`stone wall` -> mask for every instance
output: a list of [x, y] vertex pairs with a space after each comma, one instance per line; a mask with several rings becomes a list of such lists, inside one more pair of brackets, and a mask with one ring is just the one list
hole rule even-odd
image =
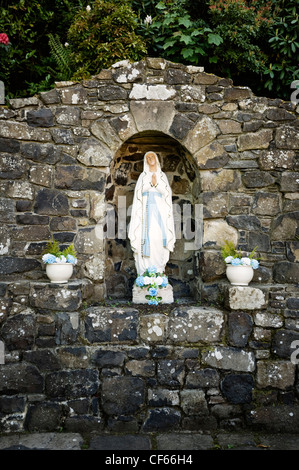
[[[2, 325], [1, 336], [6, 345], [5, 364], [0, 365], [0, 432], [47, 431], [59, 430], [86, 433], [97, 431], [112, 433], [160, 433], [172, 431], [186, 431], [245, 430], [275, 432], [297, 432], [299, 423], [298, 386], [297, 370], [299, 335], [297, 324], [298, 298], [290, 296], [286, 302], [279, 288], [272, 287], [267, 290], [254, 287], [225, 287], [223, 294], [226, 300], [225, 309], [193, 303], [173, 305], [151, 311], [137, 310], [131, 305], [89, 305], [90, 286], [88, 281], [75, 281], [63, 286], [34, 281], [8, 282], [11, 300], [10, 311]], [[18, 307], [22, 301], [23, 308]]]
[[[136, 64], [121, 62], [87, 81], [57, 83], [56, 88], [31, 98], [11, 100], [9, 106], [0, 106], [0, 357], [0, 431], [73, 429], [136, 432], [155, 432], [172, 429], [190, 430], [247, 427], [294, 431], [298, 422], [298, 396], [296, 343], [298, 339], [298, 146], [298, 113], [291, 103], [254, 96], [250, 89], [233, 85], [231, 81], [204, 72], [201, 68], [149, 58]], [[143, 154], [150, 149], [156, 150], [172, 187], [174, 204], [180, 209], [186, 203], [204, 208], [201, 221], [194, 211], [190, 217], [190, 225], [203, 223], [203, 245], [186, 249], [187, 237], [178, 240], [167, 268], [177, 304], [149, 312], [129, 305], [135, 270], [126, 230], [135, 183], [142, 168]], [[261, 263], [249, 288], [229, 287], [220, 255], [221, 243], [228, 238], [236, 242], [243, 251], [250, 251], [257, 245]], [[74, 242], [79, 260], [71, 282], [64, 286], [49, 284], [40, 255], [52, 235], [63, 245]], [[110, 214], [115, 215], [115, 236], [107, 236]]]

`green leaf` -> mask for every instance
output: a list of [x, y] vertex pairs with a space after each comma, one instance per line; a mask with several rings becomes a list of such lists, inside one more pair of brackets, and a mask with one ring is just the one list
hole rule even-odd
[[187, 45], [191, 43], [192, 43], [192, 38], [188, 35], [186, 35], [182, 34], [180, 38], [180, 41], [185, 43]]
[[194, 53], [194, 50], [190, 48], [186, 48], [182, 49], [182, 54], [185, 59], [192, 57]]
[[176, 41], [175, 39], [170, 39], [168, 40], [164, 43], [163, 48], [165, 51], [168, 48], [173, 47], [175, 45]]
[[218, 46], [219, 44], [223, 43], [223, 41], [222, 37], [218, 34], [213, 33], [209, 33], [208, 36], [208, 43], [210, 44], [214, 44]]
[[186, 17], [179, 18], [178, 24], [180, 25], [184, 25], [187, 29], [188, 28], [193, 26], [193, 22], [191, 21], [190, 20], [188, 16], [184, 16]]

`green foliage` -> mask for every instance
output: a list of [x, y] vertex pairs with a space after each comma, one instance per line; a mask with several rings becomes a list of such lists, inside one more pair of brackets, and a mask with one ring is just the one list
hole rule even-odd
[[60, 251], [60, 247], [58, 241], [57, 241], [53, 239], [51, 241], [47, 243], [46, 247], [43, 253], [45, 254], [47, 253], [51, 254], [55, 256], [57, 256], [61, 253]]
[[[298, 0], [283, 1], [271, 0], [182, 0], [178, 2], [174, 0], [150, 1], [141, 1], [142, 7], [139, 11], [139, 20], [138, 30], [146, 39], [150, 55], [163, 57], [175, 62], [192, 63], [205, 66], [206, 70], [221, 76], [231, 77], [236, 84], [250, 86], [256, 94], [259, 94], [290, 99], [290, 83], [298, 77], [298, 13], [296, 7]], [[153, 15], [151, 23], [144, 24], [145, 15]], [[138, 10], [138, 1], [132, 0], [132, 6]]]
[[6, 33], [10, 40], [11, 46], [7, 52], [0, 51], [0, 80], [4, 81], [8, 97], [18, 97], [49, 89], [57, 78], [55, 69], [56, 64], [49, 52], [48, 34], [58, 35], [64, 43], [66, 39], [66, 33], [77, 10], [83, 6], [89, 0], [61, 0], [53, 2], [52, 0], [2, 0], [0, 11], [0, 32]]
[[171, 61], [204, 66], [206, 71], [224, 77], [231, 77], [236, 85], [248, 85], [257, 95], [277, 97], [289, 100], [291, 95], [290, 84], [299, 78], [298, 0], [95, 0], [2, 0], [0, 12], [0, 32], [8, 35], [10, 42], [9, 46], [0, 45], [0, 79], [5, 82], [8, 97], [26, 96], [50, 89], [55, 81], [86, 78], [98, 73], [102, 68], [108, 68], [117, 61], [127, 59], [134, 61], [142, 59], [146, 55], [165, 58]]
[[71, 64], [70, 54], [68, 52], [67, 46], [63, 46], [58, 35], [49, 34], [49, 45], [51, 52], [53, 58], [57, 66], [58, 70], [56, 74], [56, 79], [62, 81], [71, 79], [73, 72]]
[[[228, 258], [226, 257], [231, 256], [234, 258], [242, 258], [242, 254], [240, 250], [237, 250], [233, 242], [228, 240], [226, 240], [221, 248], [221, 254], [223, 259]], [[255, 252], [256, 254], [257, 247], [255, 247], [248, 256], [249, 259], [253, 259], [255, 256]]]
[[128, 59], [134, 61], [139, 60], [145, 56], [147, 52], [144, 41], [140, 36], [135, 33], [136, 21], [136, 16], [128, 3], [123, 0], [95, 0], [90, 9], [80, 10], [75, 17], [69, 29], [67, 38], [71, 49], [71, 58], [75, 66], [75, 72], [73, 78], [78, 79], [85, 78], [95, 74], [104, 68], [108, 68], [114, 63], [121, 60]]
[[219, 34], [223, 39], [223, 44], [214, 51], [217, 57], [218, 68], [224, 71], [228, 76], [237, 78], [249, 72], [257, 74], [261, 72], [262, 61], [266, 60], [266, 56], [260, 46], [265, 36], [266, 31], [272, 21], [268, 17], [263, 15], [268, 15], [268, 11], [262, 11], [258, 6], [257, 2], [248, 2], [245, 0], [210, 0], [210, 19], [214, 32]]
[[142, 24], [139, 25], [140, 30], [147, 40], [148, 47], [152, 55], [163, 57], [172, 61], [177, 62], [197, 64], [201, 62], [203, 56], [208, 56], [213, 44], [221, 44], [223, 40], [219, 34], [213, 32], [202, 19], [193, 20], [190, 15], [187, 9], [186, 1], [177, 2], [173, 0], [161, 0], [155, 6], [156, 15], [150, 23]]
[[223, 259], [224, 259], [229, 256], [233, 256], [235, 258], [241, 258], [241, 253], [237, 251], [232, 241], [225, 240], [224, 244], [221, 249], [221, 254]]
[[290, 99], [290, 86], [292, 82], [299, 78], [299, 23], [298, 0], [284, 0], [279, 3], [279, 8], [273, 22], [271, 27], [269, 43], [271, 47], [268, 63], [264, 67], [263, 72], [267, 79], [265, 87], [269, 90], [288, 100]]
[[76, 252], [73, 244], [70, 245], [62, 250], [60, 250], [60, 246], [58, 241], [57, 241], [53, 239], [52, 240], [48, 242], [45, 249], [43, 253], [46, 254], [46, 253], [51, 254], [57, 257], [59, 257], [62, 255], [66, 257], [68, 256], [66, 255], [71, 255], [75, 257], [77, 257], [77, 253]]

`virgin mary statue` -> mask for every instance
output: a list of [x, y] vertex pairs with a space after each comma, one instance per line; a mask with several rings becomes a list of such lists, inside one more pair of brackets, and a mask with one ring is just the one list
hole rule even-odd
[[169, 259], [170, 252], [173, 251], [175, 242], [175, 233], [172, 202], [172, 193], [166, 174], [161, 169], [157, 154], [151, 151], [145, 154], [144, 159], [144, 168], [137, 181], [135, 189], [130, 223], [128, 235], [134, 255], [135, 263], [138, 276], [143, 274], [150, 266], [155, 266], [158, 273], [164, 273], [165, 267]]

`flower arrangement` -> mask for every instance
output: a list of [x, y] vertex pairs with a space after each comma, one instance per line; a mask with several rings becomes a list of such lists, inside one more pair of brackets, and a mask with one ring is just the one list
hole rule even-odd
[[60, 251], [59, 242], [53, 240], [47, 244], [46, 249], [43, 256], [42, 255], [42, 260], [44, 264], [52, 264], [56, 263], [58, 264], [69, 263], [75, 265], [77, 264], [77, 255], [73, 244], [64, 249], [65, 250]]
[[252, 251], [247, 257], [243, 257], [240, 251], [237, 251], [233, 243], [226, 240], [221, 250], [222, 256], [226, 264], [230, 264], [234, 266], [250, 266], [254, 269], [257, 269], [259, 266], [259, 261], [254, 258], [257, 247], [255, 247]]
[[143, 275], [138, 276], [135, 282], [137, 286], [142, 288], [146, 288], [149, 294], [145, 296], [148, 301], [148, 305], [157, 305], [161, 302], [162, 298], [158, 295], [160, 288], [165, 288], [168, 284], [168, 280], [167, 276], [163, 273], [158, 273], [155, 266], [152, 266], [147, 269]]

